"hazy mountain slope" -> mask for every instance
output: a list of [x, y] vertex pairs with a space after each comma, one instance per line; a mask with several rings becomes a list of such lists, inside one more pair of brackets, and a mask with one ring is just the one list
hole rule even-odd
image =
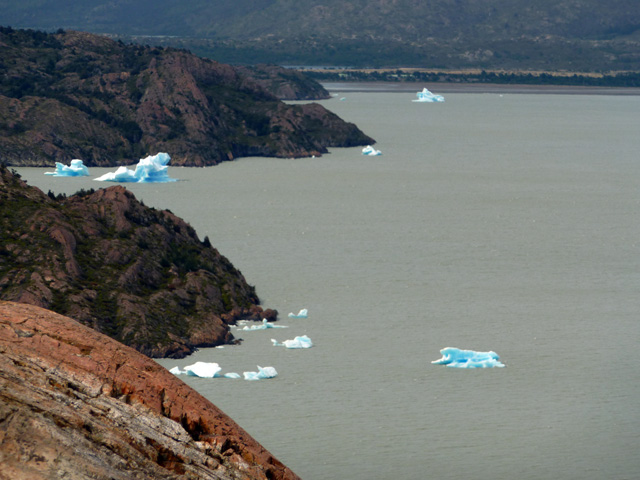
[[[102, 36], [72, 31], [54, 34], [0, 27], [0, 161], [17, 166], [53, 166], [55, 161], [66, 162], [74, 158], [83, 159], [87, 165], [111, 166], [135, 163], [147, 154], [170, 153], [172, 165], [197, 166], [211, 165], [242, 156], [304, 157], [326, 153], [328, 147], [344, 147], [370, 144], [372, 139], [318, 104], [286, 105], [266, 89], [273, 76], [267, 69], [239, 69], [178, 50], [127, 45]], [[283, 74], [274, 89], [295, 86], [296, 79]]]
[[[450, 67], [471, 66], [539, 67], [609, 69], [640, 69], [640, 9], [636, 0], [540, 0], [533, 2], [526, 0], [325, 0], [321, 2], [310, 0], [193, 0], [188, 2], [123, 0], [110, 2], [94, 0], [77, 5], [73, 2], [53, 1], [28, 1], [15, 4], [7, 0], [0, 0], [5, 22], [24, 27], [50, 28], [78, 28], [124, 35], [173, 36], [190, 37], [180, 41], [225, 62], [232, 57], [236, 60], [320, 63], [347, 62], [354, 64], [414, 64]], [[54, 8], [71, 2], [68, 8]]]

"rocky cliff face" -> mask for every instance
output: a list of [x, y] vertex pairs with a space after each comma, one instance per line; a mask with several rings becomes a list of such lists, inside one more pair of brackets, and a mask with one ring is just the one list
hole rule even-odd
[[0, 480], [84, 480], [166, 479], [255, 480], [294, 480], [298, 477], [274, 457], [219, 409], [156, 363], [135, 351], [70, 319], [34, 306], [0, 301]]
[[[287, 105], [265, 89], [271, 85], [269, 70], [264, 68], [252, 74], [249, 69], [237, 69], [178, 50], [127, 45], [99, 36], [78, 32], [48, 34], [0, 27], [0, 160], [12, 166], [53, 166], [55, 161], [66, 162], [79, 157], [89, 166], [131, 165], [144, 156], [162, 151], [171, 154], [172, 165], [195, 166], [213, 165], [242, 156], [304, 157], [326, 153], [328, 147], [344, 147], [374, 143], [354, 125], [347, 123], [317, 104]], [[280, 81], [272, 86], [284, 95], [293, 91], [293, 81]], [[259, 77], [259, 83], [251, 79], [252, 75]]]
[[197, 348], [234, 342], [228, 326], [239, 318], [276, 319], [277, 312], [261, 308], [254, 288], [248, 284], [242, 274], [205, 239], [201, 242], [192, 227], [170, 212], [146, 207], [136, 200], [133, 194], [120, 186], [80, 193], [70, 197], [46, 195], [37, 188], [28, 186], [5, 167], [0, 166], [0, 299], [22, 302], [44, 307], [69, 316], [150, 356], [161, 357], [183, 357]]

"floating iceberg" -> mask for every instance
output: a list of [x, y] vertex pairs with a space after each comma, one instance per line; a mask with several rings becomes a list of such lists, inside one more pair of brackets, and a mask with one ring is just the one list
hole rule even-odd
[[195, 364], [184, 367], [184, 371], [187, 375], [200, 377], [203, 378], [209, 378], [220, 377], [219, 372], [223, 369], [216, 363], [196, 362]]
[[274, 328], [289, 328], [286, 326], [275, 325], [272, 323], [268, 323], [267, 319], [263, 319], [262, 324], [259, 325], [245, 326], [241, 329], [244, 331], [248, 331], [263, 330]]
[[281, 343], [277, 342], [275, 339], [271, 339], [274, 346], [283, 346], [290, 349], [301, 349], [310, 348], [314, 345], [311, 340], [306, 334], [302, 336], [297, 336], [291, 340], [286, 340]]
[[369, 145], [362, 149], [362, 153], [363, 155], [372, 156], [377, 156], [382, 154], [381, 150], [376, 150], [376, 149]]
[[167, 173], [170, 156], [166, 153], [158, 153], [157, 155], [144, 158], [139, 161], [134, 170], [129, 169], [124, 166], [119, 167], [116, 171], [107, 173], [95, 179], [97, 181], [125, 182], [148, 183], [164, 183], [177, 181], [176, 179], [170, 178]]
[[441, 359], [431, 362], [433, 364], [444, 365], [455, 368], [482, 368], [503, 367], [506, 366], [499, 361], [499, 357], [494, 351], [484, 352], [478, 352], [471, 350], [463, 350], [456, 348], [449, 347], [439, 350], [443, 356]]
[[256, 366], [260, 370], [257, 372], [243, 372], [244, 378], [246, 380], [256, 380], [272, 378], [277, 376], [277, 372], [274, 367], [264, 367]]
[[192, 376], [196, 376], [202, 378], [218, 378], [222, 377], [229, 378], [242, 378], [238, 373], [227, 373], [223, 375], [220, 375], [221, 368], [217, 363], [197, 362], [195, 364], [187, 366], [182, 370], [177, 366], [170, 369], [169, 372], [175, 375], [179, 375], [184, 374]]
[[308, 316], [308, 310], [306, 309], [301, 309], [297, 314], [291, 313], [288, 314], [288, 317], [291, 318], [307, 318]]
[[72, 159], [69, 166], [67, 166], [58, 162], [55, 163], [57, 169], [53, 172], [45, 172], [45, 175], [50, 175], [60, 177], [88, 176], [89, 172], [88, 168], [84, 165], [82, 160], [78, 159]]
[[444, 102], [445, 100], [443, 96], [431, 93], [425, 86], [421, 92], [417, 92], [417, 99], [413, 100], [413, 102], [426, 102], [430, 103], [437, 102]]

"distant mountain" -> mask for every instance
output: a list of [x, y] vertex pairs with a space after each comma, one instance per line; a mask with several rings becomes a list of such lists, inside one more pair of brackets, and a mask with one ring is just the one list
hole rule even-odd
[[183, 2], [168, 0], [88, 0], [83, 2], [32, 0], [19, 2], [0, 0], [1, 21], [6, 25], [44, 29], [71, 28], [138, 38], [141, 42], [181, 45], [220, 61], [244, 63], [268, 62], [281, 64], [378, 66], [412, 66], [442, 68], [489, 68], [590, 71], [605, 70], [640, 70], [640, 11], [637, 0], [520, 0], [335, 0], [194, 0]]
[[71, 31], [48, 34], [38, 31], [0, 27], [0, 160], [12, 166], [53, 166], [55, 161], [66, 162], [74, 158], [83, 159], [88, 166], [110, 166], [136, 163], [142, 156], [164, 152], [171, 154], [172, 165], [195, 166], [211, 165], [244, 156], [304, 157], [326, 153], [328, 147], [345, 147], [370, 144], [374, 142], [354, 125], [346, 122], [316, 103], [287, 105], [277, 97], [316, 98], [329, 95], [317, 83], [304, 78], [301, 74], [274, 67], [237, 68], [199, 57], [183, 50], [126, 44], [93, 34]]

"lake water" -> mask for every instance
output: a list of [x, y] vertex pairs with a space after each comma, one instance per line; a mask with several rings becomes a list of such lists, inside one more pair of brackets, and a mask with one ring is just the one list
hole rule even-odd
[[[360, 148], [336, 149], [317, 159], [248, 158], [206, 169], [170, 168], [170, 175], [181, 180], [172, 184], [127, 186], [149, 206], [168, 208], [187, 220], [237, 266], [257, 289], [265, 307], [279, 309], [281, 329], [233, 333], [244, 340], [241, 346], [202, 350], [184, 360], [161, 360], [167, 368], [203, 361], [218, 362], [226, 373], [256, 370], [256, 365], [276, 367], [278, 378], [259, 381], [181, 377], [238, 422], [263, 445], [305, 480], [344, 479], [621, 479], [640, 479], [640, 214], [640, 96], [449, 93], [444, 104], [413, 104], [414, 92], [349, 92], [321, 103], [377, 140], [382, 156], [364, 157]], [[431, 364], [447, 346], [499, 353], [506, 369], [457, 370]], [[57, 193], [104, 186], [88, 179], [46, 178], [40, 169], [17, 169], [29, 183]], [[306, 333], [316, 345], [307, 351], [272, 347], [271, 337], [283, 341]], [[288, 319], [287, 313], [309, 308], [309, 319]], [[92, 179], [108, 170], [91, 168]]]

